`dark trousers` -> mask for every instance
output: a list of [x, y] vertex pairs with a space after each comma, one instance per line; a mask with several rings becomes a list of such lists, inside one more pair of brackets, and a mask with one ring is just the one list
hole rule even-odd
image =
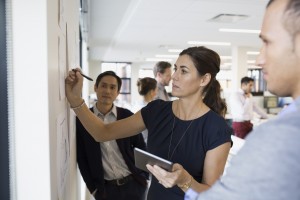
[[146, 194], [147, 186], [142, 186], [141, 184], [134, 180], [132, 180], [123, 185], [118, 186], [118, 185], [107, 183], [105, 185], [106, 194], [106, 198], [102, 198], [98, 193], [98, 191], [95, 195], [95, 199], [98, 200], [145, 200], [146, 198]]
[[242, 122], [234, 122], [232, 123], [232, 127], [234, 131], [234, 135], [238, 137], [243, 139], [247, 136], [249, 132], [251, 132], [253, 128], [253, 124], [249, 121], [246, 121]]

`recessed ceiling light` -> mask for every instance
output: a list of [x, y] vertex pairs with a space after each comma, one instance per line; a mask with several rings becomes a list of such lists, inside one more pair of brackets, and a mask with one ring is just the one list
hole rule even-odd
[[229, 46], [232, 44], [228, 42], [214, 42], [198, 41], [188, 41], [188, 44], [195, 45], [209, 45], [224, 46]]
[[209, 20], [207, 20], [212, 22], [229, 23], [234, 23], [238, 21], [244, 20], [245, 19], [249, 17], [247, 15], [231, 14], [220, 14], [216, 16]]
[[232, 29], [220, 28], [219, 31], [222, 32], [228, 32], [243, 33], [252, 33], [259, 34], [260, 32], [260, 30], [256, 30], [244, 29]]

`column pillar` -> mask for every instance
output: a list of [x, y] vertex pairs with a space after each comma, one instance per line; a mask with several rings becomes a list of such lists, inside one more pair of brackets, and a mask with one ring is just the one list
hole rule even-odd
[[247, 49], [244, 47], [240, 47], [234, 46], [232, 49], [232, 89], [236, 89], [240, 88], [240, 81], [242, 77], [247, 76], [248, 69], [247, 62], [247, 53], [246, 55]]
[[138, 63], [132, 63], [131, 68], [131, 102], [132, 106], [134, 104], [136, 100], [140, 98], [140, 96], [138, 92], [137, 85], [137, 81], [139, 77], [139, 73], [140, 67]]

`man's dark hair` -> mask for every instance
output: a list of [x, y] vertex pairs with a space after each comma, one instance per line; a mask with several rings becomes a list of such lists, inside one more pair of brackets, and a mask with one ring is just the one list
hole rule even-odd
[[114, 76], [112, 77], [116, 78], [118, 85], [118, 92], [120, 91], [122, 84], [121, 78], [114, 73], [116, 72], [110, 71], [106, 71], [98, 75], [97, 80], [96, 78], [95, 86], [98, 87], [98, 85], [102, 78], [106, 76]]
[[153, 69], [154, 76], [156, 77], [156, 76], [158, 72], [163, 74], [167, 68], [171, 68], [172, 64], [171, 66], [171, 63], [164, 61], [159, 61], [161, 62], [157, 62]]
[[249, 77], [243, 77], [241, 80], [241, 85], [244, 84], [248, 84], [250, 82], [254, 82], [254, 79]]

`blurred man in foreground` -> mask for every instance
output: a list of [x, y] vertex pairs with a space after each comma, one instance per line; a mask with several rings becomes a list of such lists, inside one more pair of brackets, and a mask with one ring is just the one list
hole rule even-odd
[[256, 63], [263, 68], [264, 78], [267, 82], [269, 91], [274, 94], [282, 97], [291, 96], [294, 100], [277, 118], [263, 124], [253, 131], [247, 138], [244, 146], [232, 160], [231, 165], [228, 169], [226, 174], [222, 179], [212, 186], [210, 190], [199, 194], [192, 190], [188, 190], [185, 196], [185, 200], [266, 200], [270, 199], [275, 200], [280, 200], [284, 199], [293, 200], [300, 200], [300, 180], [299, 176], [300, 172], [300, 99], [300, 0], [272, 0], [268, 3], [262, 26], [260, 37], [264, 43]]

